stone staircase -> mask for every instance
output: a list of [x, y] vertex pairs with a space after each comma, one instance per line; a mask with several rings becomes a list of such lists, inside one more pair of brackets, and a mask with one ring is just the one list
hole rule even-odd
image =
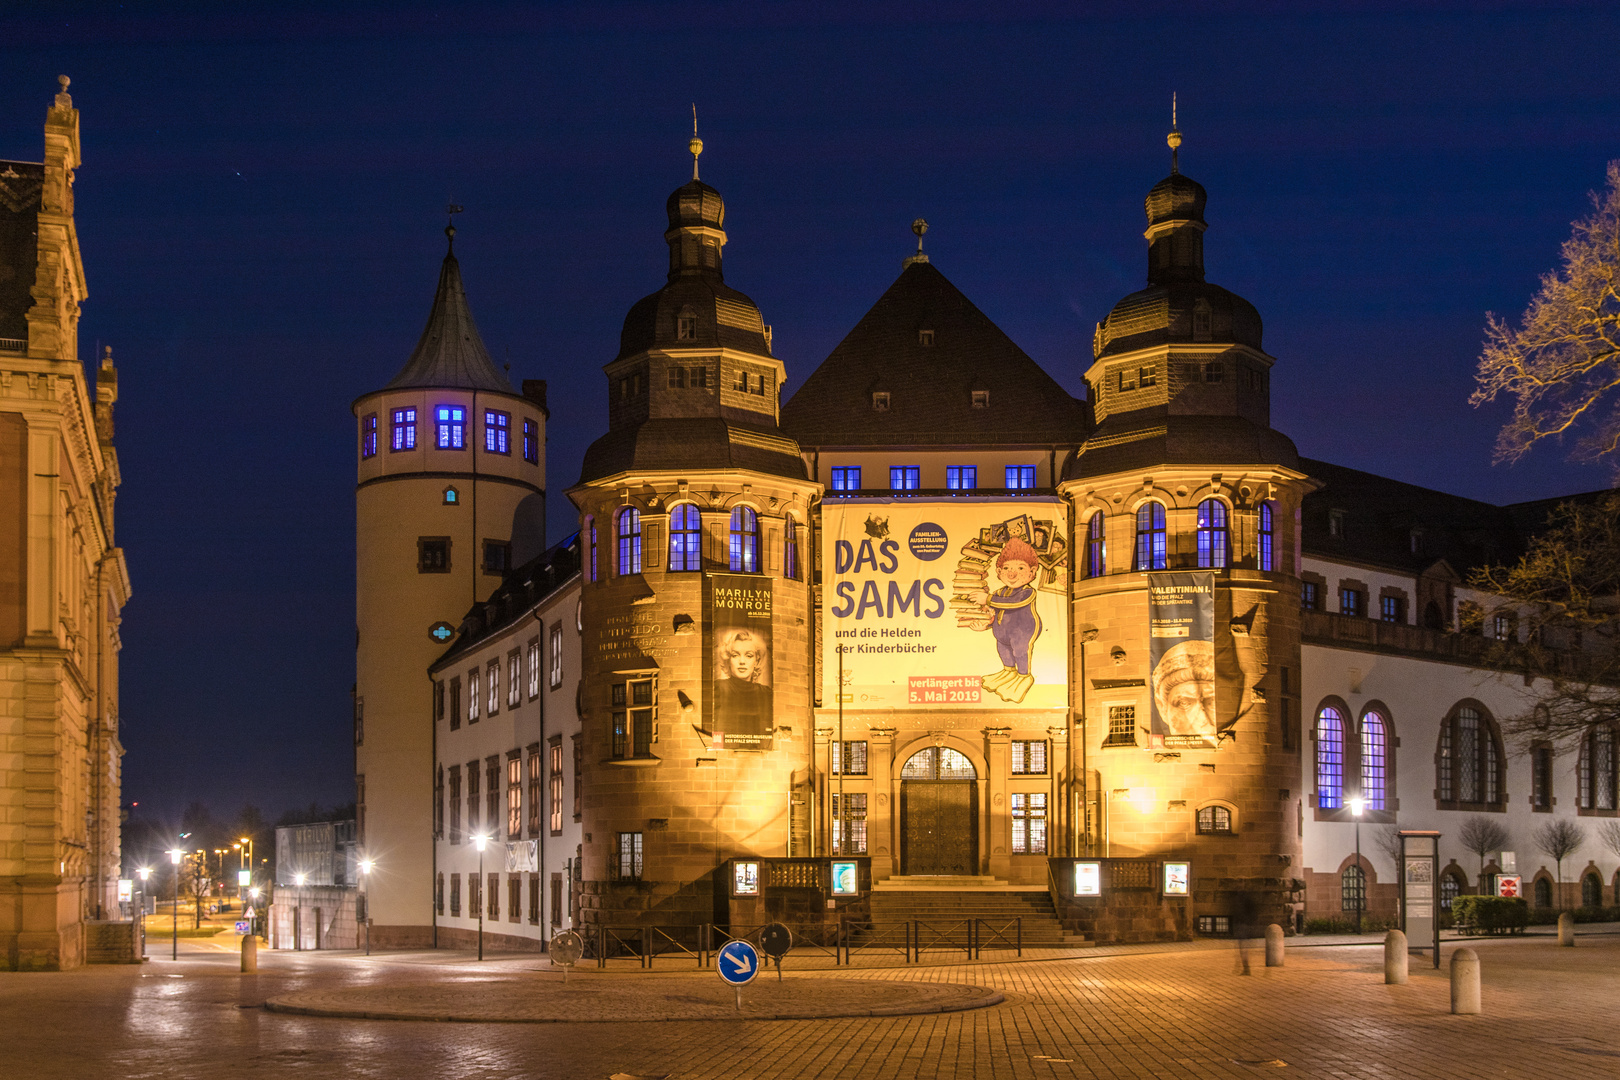
[[1085, 948], [1092, 944], [1082, 935], [1065, 930], [1058, 919], [1048, 891], [1013, 885], [990, 878], [894, 878], [875, 883], [870, 899], [873, 926], [877, 932], [909, 922], [925, 923], [925, 939], [965, 920], [982, 919], [986, 925], [979, 930], [981, 940], [989, 948], [989, 935], [996, 932], [1014, 940], [1015, 929], [1007, 924], [1022, 918], [1022, 948]]

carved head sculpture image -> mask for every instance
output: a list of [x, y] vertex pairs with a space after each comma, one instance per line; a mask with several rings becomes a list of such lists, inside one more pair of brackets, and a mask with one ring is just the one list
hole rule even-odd
[[1173, 647], [1162, 656], [1152, 675], [1152, 689], [1159, 714], [1169, 734], [1214, 737], [1216, 733], [1215, 670], [1213, 643], [1189, 639]]

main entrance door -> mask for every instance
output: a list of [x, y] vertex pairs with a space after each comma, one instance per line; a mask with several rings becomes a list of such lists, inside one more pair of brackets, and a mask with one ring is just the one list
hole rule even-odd
[[976, 772], [970, 760], [951, 748], [933, 747], [915, 753], [902, 767], [901, 800], [902, 830], [901, 874], [908, 875], [978, 875]]

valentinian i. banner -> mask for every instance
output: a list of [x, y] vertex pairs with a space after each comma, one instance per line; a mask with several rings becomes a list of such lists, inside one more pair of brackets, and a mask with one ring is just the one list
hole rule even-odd
[[772, 649], [772, 579], [753, 575], [712, 575], [708, 577], [707, 633], [710, 655], [704, 682], [708, 729], [716, 747], [732, 750], [770, 750], [773, 745], [774, 715]]
[[1214, 575], [1209, 573], [1149, 574], [1149, 645], [1152, 707], [1151, 734], [1161, 738], [1165, 747], [1215, 746], [1217, 732], [1214, 628]]
[[842, 647], [842, 703], [859, 708], [1066, 708], [1067, 634], [1066, 588], [1068, 561], [1065, 507], [1056, 499], [996, 500], [967, 497], [946, 502], [868, 499], [823, 502], [823, 705], [833, 708]]

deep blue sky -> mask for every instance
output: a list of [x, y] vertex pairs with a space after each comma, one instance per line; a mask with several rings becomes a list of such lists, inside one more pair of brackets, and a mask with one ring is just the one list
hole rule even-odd
[[551, 538], [572, 530], [567, 497], [584, 447], [606, 425], [602, 376], [627, 308], [664, 280], [663, 199], [688, 176], [689, 102], [699, 104], [704, 174], [728, 199], [727, 280], [760, 303], [794, 389], [897, 275], [920, 214], [935, 265], [1076, 394], [1095, 322], [1145, 278], [1142, 196], [1167, 170], [1168, 97], [1180, 93], [1184, 170], [1209, 188], [1209, 277], [1256, 303], [1274, 356], [1274, 421], [1306, 454], [1487, 500], [1512, 501], [1605, 486], [1608, 469], [1570, 465], [1554, 447], [1513, 468], [1491, 466], [1491, 440], [1505, 413], [1466, 405], [1486, 311], [1520, 313], [1619, 146], [1620, 86], [1611, 76], [1620, 8], [1561, 5], [1251, 4], [1018, 5], [1023, 17], [985, 17], [983, 3], [610, 3], [537, 7], [439, 4], [6, 4], [0, 13], [0, 157], [40, 160], [41, 124], [59, 73], [69, 73], [84, 132], [77, 218], [89, 283], [80, 348], [112, 343], [121, 373], [119, 534], [136, 587], [123, 626], [124, 797], [163, 812], [200, 797], [224, 813], [251, 799], [273, 817], [288, 805], [351, 799], [348, 708], [353, 656], [353, 398], [391, 378], [416, 343], [437, 276], [446, 198], [464, 204], [457, 244], [473, 309], [493, 355], [551, 384]]

